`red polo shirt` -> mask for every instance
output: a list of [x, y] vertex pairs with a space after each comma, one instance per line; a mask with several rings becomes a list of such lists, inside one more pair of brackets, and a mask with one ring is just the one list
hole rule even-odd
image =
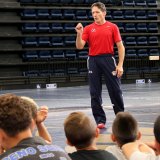
[[92, 56], [98, 55], [106, 53], [110, 53], [114, 54], [114, 44], [122, 40], [121, 37], [118, 27], [114, 24], [108, 21], [106, 21], [103, 25], [99, 25], [95, 23], [93, 23], [85, 27], [83, 32], [82, 39], [87, 42], [88, 42], [89, 46], [89, 55]]

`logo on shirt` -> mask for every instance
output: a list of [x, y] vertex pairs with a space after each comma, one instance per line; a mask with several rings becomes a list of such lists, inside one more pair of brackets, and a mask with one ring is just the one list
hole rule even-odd
[[94, 28], [90, 31], [92, 32], [96, 32], [96, 29]]

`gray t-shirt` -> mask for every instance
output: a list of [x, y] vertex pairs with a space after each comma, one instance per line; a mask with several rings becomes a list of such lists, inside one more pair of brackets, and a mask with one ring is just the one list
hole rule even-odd
[[0, 160], [42, 160], [40, 159], [47, 160], [71, 160], [65, 151], [58, 146], [49, 144], [46, 143], [42, 138], [38, 137], [32, 137], [24, 139], [18, 144], [18, 145], [8, 150], [0, 156]]

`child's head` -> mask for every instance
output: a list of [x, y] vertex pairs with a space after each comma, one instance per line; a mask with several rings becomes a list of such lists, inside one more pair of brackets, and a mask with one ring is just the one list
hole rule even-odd
[[65, 134], [69, 144], [74, 146], [78, 149], [80, 149], [88, 147], [92, 144], [96, 136], [98, 136], [97, 129], [95, 122], [90, 119], [85, 113], [81, 112], [73, 112], [66, 118], [64, 124], [64, 128]]
[[39, 107], [37, 104], [32, 98], [24, 96], [21, 96], [21, 98], [27, 102], [30, 106], [32, 113], [32, 118], [35, 120], [36, 119], [37, 111]]
[[134, 141], [138, 138], [140, 138], [140, 133], [138, 131], [138, 125], [136, 120], [130, 113], [126, 112], [119, 112], [116, 116], [116, 117], [113, 122], [112, 127], [112, 140], [117, 142], [120, 147], [125, 144], [129, 142], [133, 142]]
[[158, 143], [157, 144], [159, 143], [159, 151], [160, 149], [160, 116], [158, 116], [154, 124], [154, 134], [155, 138]]

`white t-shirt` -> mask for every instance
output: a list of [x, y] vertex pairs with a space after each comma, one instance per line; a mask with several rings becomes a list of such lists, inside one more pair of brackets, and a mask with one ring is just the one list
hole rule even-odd
[[138, 151], [134, 152], [131, 156], [129, 160], [160, 160], [160, 155], [158, 156], [156, 156], [152, 154], [146, 153], [148, 154], [144, 153], [140, 152], [141, 151]]
[[123, 150], [119, 149], [121, 148], [116, 145], [112, 145], [114, 146], [110, 146], [105, 149], [107, 151], [111, 153], [119, 160], [127, 160], [122, 151]]

